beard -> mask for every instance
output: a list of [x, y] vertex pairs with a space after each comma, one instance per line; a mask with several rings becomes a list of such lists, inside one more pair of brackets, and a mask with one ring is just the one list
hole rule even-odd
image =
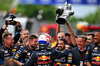
[[31, 45], [31, 46], [34, 50], [37, 46]]
[[65, 47], [61, 48], [63, 47], [58, 47], [58, 50], [62, 51], [62, 49], [63, 51]]
[[95, 38], [95, 43], [99, 43], [98, 39]]

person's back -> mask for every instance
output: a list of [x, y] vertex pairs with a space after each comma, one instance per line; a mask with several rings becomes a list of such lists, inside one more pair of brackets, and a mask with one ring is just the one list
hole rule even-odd
[[[62, 53], [60, 55], [60, 52], [56, 50], [53, 48], [50, 50], [34, 51], [35, 52], [33, 52], [30, 58], [25, 64], [25, 66], [32, 66], [35, 62], [36, 66], [43, 65], [49, 66], [53, 66], [53, 65], [55, 58], [59, 58], [60, 56], [64, 56], [66, 54]], [[64, 51], [66, 52], [65, 49]]]
[[[30, 60], [28, 60], [30, 61], [26, 63], [25, 66], [30, 65], [28, 66], [32, 66], [35, 62], [36, 66], [41, 65], [53, 66], [52, 60], [54, 59], [51, 59], [51, 51], [34, 51], [32, 56]], [[34, 59], [34, 60], [33, 61], [33, 59]]]

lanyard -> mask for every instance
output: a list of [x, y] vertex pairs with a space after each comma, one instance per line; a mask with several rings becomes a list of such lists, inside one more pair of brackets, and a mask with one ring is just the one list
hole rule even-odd
[[79, 53], [81, 60], [82, 60], [85, 54], [87, 49], [85, 49], [82, 54], [82, 57], [81, 55], [80, 51], [81, 52], [80, 50]]

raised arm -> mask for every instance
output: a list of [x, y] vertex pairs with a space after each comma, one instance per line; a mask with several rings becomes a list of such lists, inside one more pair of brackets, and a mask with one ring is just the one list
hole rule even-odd
[[15, 45], [18, 41], [20, 37], [20, 31], [22, 30], [21, 25], [22, 24], [18, 21], [16, 21], [17, 23], [16, 22], [17, 29], [16, 33], [14, 37], [14, 43]]
[[76, 46], [76, 43], [75, 36], [74, 32], [72, 28], [68, 22], [65, 23], [69, 31], [72, 44], [75, 46]]
[[57, 35], [60, 31], [60, 24], [57, 24], [56, 36], [57, 36]]

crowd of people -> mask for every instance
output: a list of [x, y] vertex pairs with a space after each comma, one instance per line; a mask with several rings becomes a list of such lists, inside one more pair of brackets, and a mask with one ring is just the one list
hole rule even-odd
[[[88, 32], [90, 33], [75, 36], [74, 32], [71, 26], [68, 22], [68, 18], [73, 14], [70, 13], [72, 13], [71, 9], [71, 5], [69, 5], [68, 8], [66, 8], [63, 14], [61, 13], [59, 13], [59, 16], [58, 14], [56, 18], [57, 20], [55, 21], [59, 21], [57, 25], [56, 33], [57, 41], [56, 39], [56, 44], [54, 44], [52, 38], [49, 34], [45, 33], [43, 33], [38, 36], [34, 35], [35, 34], [29, 35], [29, 31], [26, 29], [22, 29], [21, 27], [21, 23], [18, 21], [14, 21], [15, 23], [13, 24], [13, 21], [12, 21], [6, 20], [6, 22], [4, 26], [0, 28], [0, 65], [3, 66], [100, 66], [100, 29], [93, 32], [94, 33]], [[16, 26], [18, 28], [16, 28], [17, 30], [14, 37], [11, 35], [13, 34], [8, 32], [7, 27], [8, 25], [12, 25]], [[63, 24], [67, 24], [66, 25], [68, 29], [69, 33], [63, 32], [60, 31], [60, 21], [64, 21]], [[68, 5], [67, 2], [66, 5]], [[58, 11], [59, 12], [59, 8]], [[60, 16], [62, 17], [59, 17]]]
[[[24, 29], [22, 30], [20, 22], [17, 21], [16, 27], [17, 25], [17, 30], [15, 35], [16, 36], [12, 37], [12, 33], [9, 33], [7, 29], [5, 28], [10, 24], [6, 25], [6, 23], [2, 28], [1, 26], [0, 33], [0, 64], [6, 66], [8, 62], [9, 64], [7, 65], [12, 66], [31, 66], [100, 66], [100, 29], [95, 31], [95, 33], [92, 33], [90, 32], [86, 34], [75, 36], [74, 32], [72, 28], [68, 22], [65, 23], [70, 33], [60, 32], [60, 24], [58, 24], [57, 31], [56, 30], [57, 39], [57, 43], [53, 45], [52, 49], [51, 47], [52, 43], [52, 38], [49, 34], [45, 33], [41, 34], [38, 38], [37, 36], [33, 34], [29, 36], [29, 31], [26, 29]], [[13, 65], [14, 63], [16, 65]], [[11, 63], [12, 65], [10, 65]], [[8, 22], [9, 24], [9, 21]]]

